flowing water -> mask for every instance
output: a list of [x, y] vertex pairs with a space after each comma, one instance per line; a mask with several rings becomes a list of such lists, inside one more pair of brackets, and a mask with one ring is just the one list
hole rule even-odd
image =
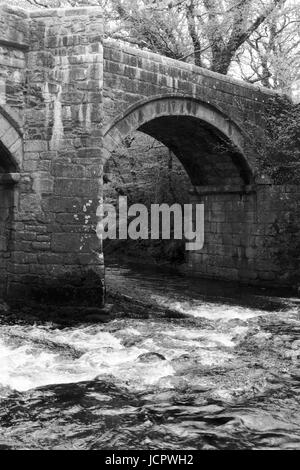
[[[140, 315], [128, 316], [128, 299], [126, 316], [120, 313], [104, 324], [83, 323], [71, 326], [63, 326], [55, 323], [11, 322], [3, 315], [0, 322], [0, 449], [277, 449], [300, 449], [299, 385], [300, 381], [300, 302], [295, 299], [281, 298], [266, 292], [234, 287], [229, 284], [192, 280], [167, 272], [112, 265], [107, 271], [108, 286], [113, 290], [140, 301]], [[152, 312], [143, 318], [143, 302], [153, 305]], [[165, 307], [179, 315], [161, 315]]]

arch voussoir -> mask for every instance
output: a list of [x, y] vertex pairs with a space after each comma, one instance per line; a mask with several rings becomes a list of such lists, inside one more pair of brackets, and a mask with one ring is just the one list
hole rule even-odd
[[[104, 130], [104, 147], [108, 150], [112, 151], [115, 147], [119, 145], [126, 136], [137, 130], [145, 131], [145, 126], [150, 122], [163, 117], [183, 117], [195, 119], [199, 121], [199, 125], [204, 124], [211, 126], [216, 131], [225, 137], [240, 154], [242, 160], [241, 164], [248, 172], [251, 177], [255, 174], [255, 161], [253, 155], [249, 155], [245, 145], [245, 138], [242, 130], [236, 123], [217, 108], [209, 104], [193, 98], [179, 95], [168, 95], [164, 96], [153, 97], [147, 101], [140, 102], [133, 106], [107, 126]], [[106, 152], [106, 158], [109, 158], [109, 152]]]
[[21, 136], [19, 130], [14, 127], [13, 126], [6, 117], [0, 114], [0, 141], [5, 152], [7, 158], [9, 162], [9, 166], [8, 171], [17, 171], [21, 168], [22, 164], [23, 154], [23, 141]]

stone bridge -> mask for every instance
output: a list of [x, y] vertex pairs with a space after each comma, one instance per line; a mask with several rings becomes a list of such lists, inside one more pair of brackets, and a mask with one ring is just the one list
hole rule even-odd
[[100, 281], [103, 277], [104, 268], [101, 245], [95, 233], [96, 210], [102, 195], [103, 166], [114, 148], [131, 132], [139, 130], [155, 138], [172, 150], [182, 163], [194, 188], [191, 199], [205, 204], [205, 245], [201, 251], [188, 253], [184, 270], [200, 276], [260, 284], [290, 284], [289, 275], [275, 258], [278, 248], [274, 228], [285, 210], [283, 199], [289, 199], [289, 188], [275, 187], [258, 177], [256, 156], [249, 142], [249, 122], [259, 128], [261, 114], [272, 93], [216, 73], [105, 39], [101, 11], [95, 7], [52, 10], [48, 9], [28, 12], [1, 6], [0, 13], [0, 261], [1, 294], [16, 298], [57, 288], [62, 291], [64, 287], [76, 286], [76, 292], [85, 295], [94, 287], [101, 297]]

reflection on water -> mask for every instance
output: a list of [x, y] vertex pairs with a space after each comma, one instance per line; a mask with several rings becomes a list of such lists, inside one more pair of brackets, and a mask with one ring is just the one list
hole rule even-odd
[[[0, 329], [0, 449], [217, 449], [274, 448], [289, 449], [300, 448], [299, 382], [300, 330], [299, 305], [296, 300], [284, 299], [247, 289], [242, 291], [233, 285], [186, 279], [169, 273], [112, 266], [107, 272], [109, 288], [123, 294], [154, 305], [152, 317], [146, 319], [140, 318], [126, 318], [119, 315], [106, 324], [86, 324], [64, 328], [54, 324], [39, 325], [9, 324], [2, 318]], [[183, 318], [171, 319], [155, 314], [155, 305], [168, 307], [185, 314]]]

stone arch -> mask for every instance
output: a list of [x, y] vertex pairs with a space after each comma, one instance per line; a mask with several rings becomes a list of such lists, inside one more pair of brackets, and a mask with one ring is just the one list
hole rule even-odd
[[255, 157], [242, 129], [219, 109], [209, 104], [196, 99], [182, 96], [164, 95], [134, 104], [104, 129], [103, 138], [103, 165], [109, 159], [111, 154], [129, 134], [137, 130], [149, 135], [167, 146], [179, 159], [188, 175], [194, 189], [190, 190], [190, 200], [195, 203], [202, 202], [205, 208], [204, 245], [202, 249], [186, 252], [185, 261], [181, 267], [182, 271], [201, 277], [238, 280], [243, 278], [248, 261], [246, 256], [253, 241], [252, 227], [254, 227], [257, 216], [255, 174], [256, 163]]
[[0, 106], [0, 295], [6, 295], [8, 285], [10, 261], [10, 255], [12, 252], [12, 223], [14, 219], [14, 213], [16, 204], [16, 200], [14, 186], [18, 181], [20, 168], [22, 164], [23, 148], [22, 136], [20, 124], [11, 110], [6, 106]]
[[[254, 177], [254, 163], [253, 159], [246, 150], [245, 139], [242, 131], [238, 125], [221, 111], [213, 106], [196, 99], [175, 95], [156, 96], [150, 100], [142, 101], [132, 106], [105, 128], [103, 145], [104, 155], [104, 161], [109, 158], [113, 149], [121, 143], [127, 135], [136, 130], [146, 133], [170, 148], [179, 159], [185, 168], [194, 186], [224, 184], [228, 184], [230, 180], [237, 184], [248, 184], [252, 182]], [[227, 174], [227, 181], [224, 175]]]
[[21, 123], [16, 113], [7, 106], [0, 106], [0, 171], [9, 173], [12, 172], [18, 172], [22, 165], [23, 149], [23, 144]]

